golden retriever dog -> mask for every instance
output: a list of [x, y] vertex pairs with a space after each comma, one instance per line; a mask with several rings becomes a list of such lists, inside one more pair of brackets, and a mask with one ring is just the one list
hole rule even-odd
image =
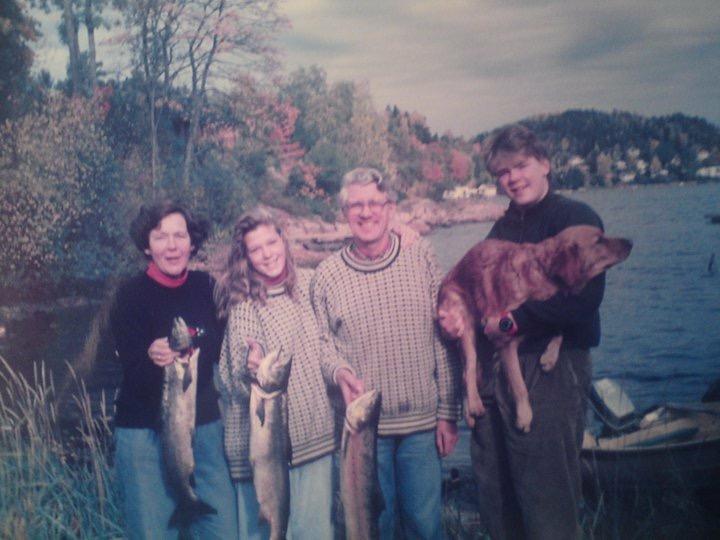
[[[480, 374], [475, 330], [477, 321], [483, 326], [488, 318], [497, 317], [507, 325], [508, 336], [512, 335], [512, 320], [503, 317], [529, 300], [546, 300], [560, 292], [578, 294], [589, 281], [614, 265], [627, 259], [633, 244], [627, 239], [606, 237], [599, 228], [585, 225], [567, 227], [555, 236], [536, 244], [490, 239], [478, 243], [459, 261], [443, 280], [438, 295], [438, 321], [446, 337], [460, 340], [464, 363], [464, 407], [466, 420], [472, 428], [475, 417], [481, 416], [485, 411], [478, 389]], [[497, 349], [515, 407], [517, 428], [526, 433], [530, 430], [532, 415], [528, 394], [519, 365], [518, 346], [522, 337], [513, 337]], [[543, 370], [550, 371], [557, 361], [563, 336], [554, 336], [540, 359]], [[493, 354], [491, 349], [482, 354]]]

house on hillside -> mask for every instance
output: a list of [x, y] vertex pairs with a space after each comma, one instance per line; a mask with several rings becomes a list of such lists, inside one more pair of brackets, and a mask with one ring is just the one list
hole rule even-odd
[[700, 168], [696, 171], [696, 175], [707, 178], [720, 178], [720, 165], [709, 166]]
[[442, 196], [444, 200], [455, 200], [473, 197], [494, 197], [497, 193], [497, 189], [495, 185], [491, 184], [482, 184], [476, 187], [473, 187], [465, 185], [461, 185], [457, 186], [451, 190], [445, 190]]

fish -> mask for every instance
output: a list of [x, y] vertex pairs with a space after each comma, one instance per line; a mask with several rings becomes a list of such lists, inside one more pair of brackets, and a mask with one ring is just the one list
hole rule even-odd
[[277, 540], [286, 538], [289, 515], [290, 498], [288, 461], [290, 456], [290, 444], [288, 430], [287, 389], [291, 366], [292, 356], [281, 355], [279, 350], [270, 353], [261, 360], [250, 389], [250, 461], [253, 472], [253, 480], [261, 518], [270, 525], [270, 540]]
[[195, 464], [192, 444], [195, 428], [197, 380], [197, 372], [200, 349], [195, 347], [194, 335], [180, 316], [174, 319], [170, 342], [173, 349], [180, 352], [180, 356], [164, 368], [164, 379], [162, 399], [162, 408], [161, 445], [167, 481], [176, 499], [177, 505], [168, 523], [168, 528], [186, 529], [194, 520], [204, 515], [217, 513], [216, 509], [199, 498], [194, 489], [194, 472]]
[[379, 538], [379, 517], [384, 508], [384, 502], [379, 482], [377, 467], [377, 430], [381, 406], [381, 393], [377, 390], [370, 390], [359, 396], [347, 406], [342, 434], [340, 452], [340, 490], [347, 540], [359, 540]]

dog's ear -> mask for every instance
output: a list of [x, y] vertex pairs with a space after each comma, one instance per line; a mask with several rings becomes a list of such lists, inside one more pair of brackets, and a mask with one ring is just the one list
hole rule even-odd
[[560, 244], [554, 254], [549, 272], [551, 277], [555, 279], [559, 279], [563, 284], [563, 288], [573, 292], [577, 292], [583, 288], [587, 282], [584, 275], [579, 246], [573, 242]]

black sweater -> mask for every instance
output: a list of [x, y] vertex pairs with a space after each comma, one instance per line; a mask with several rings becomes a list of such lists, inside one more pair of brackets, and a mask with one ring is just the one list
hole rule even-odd
[[213, 366], [218, 360], [223, 329], [216, 317], [213, 299], [213, 282], [209, 275], [191, 270], [185, 283], [177, 288], [169, 288], [161, 285], [143, 273], [124, 283], [118, 291], [111, 315], [111, 326], [118, 355], [122, 365], [123, 377], [116, 403], [115, 424], [120, 427], [158, 429], [160, 425], [160, 412], [163, 382], [163, 369], [152, 362], [147, 351], [152, 341], [170, 335], [174, 316], [181, 316], [190, 327], [202, 328], [206, 333], [201, 339], [198, 373], [196, 425], [200, 425], [219, 419], [218, 396], [213, 383]]
[[[512, 312], [520, 333], [526, 337], [520, 347], [520, 352], [535, 352], [544, 350], [547, 341], [552, 335], [563, 334], [564, 345], [586, 349], [597, 346], [600, 340], [600, 324], [599, 307], [603, 297], [605, 282], [605, 274], [595, 277], [578, 295], [559, 293], [545, 301], [528, 301]], [[537, 243], [547, 238], [554, 236], [566, 228], [575, 225], [590, 225], [603, 228], [602, 220], [588, 205], [551, 192], [539, 203], [527, 209], [522, 209], [511, 203], [505, 215], [497, 221], [487, 237], [521, 243]]]

